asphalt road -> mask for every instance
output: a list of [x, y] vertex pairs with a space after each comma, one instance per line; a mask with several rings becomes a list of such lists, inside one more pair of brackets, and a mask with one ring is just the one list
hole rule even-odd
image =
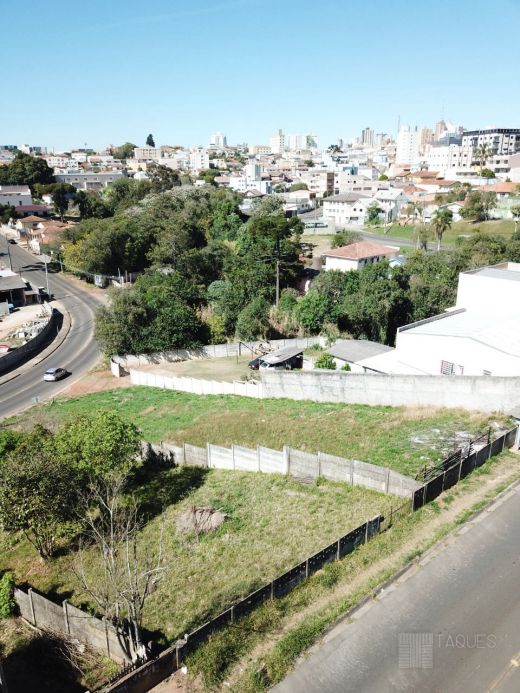
[[352, 622], [339, 624], [285, 680], [273, 689], [277, 693], [517, 693], [520, 687], [520, 486], [516, 485], [498, 502], [438, 547], [373, 601], [360, 609]]
[[[87, 290], [74, 284], [58, 274], [48, 273], [49, 290], [61, 307], [69, 312], [71, 320], [71, 328], [65, 340], [54, 352], [37, 364], [38, 358], [33, 359], [31, 369], [23, 368], [4, 377], [0, 389], [0, 419], [7, 417], [35, 403], [35, 398], [42, 399], [51, 398], [77, 380], [95, 364], [99, 356], [99, 351], [93, 337], [94, 321], [94, 310], [100, 302]], [[46, 287], [45, 264], [35, 256], [14, 243], [8, 245], [4, 236], [0, 236], [0, 252], [7, 253], [0, 259], [9, 267], [7, 247], [10, 251], [13, 271], [18, 272], [35, 287]], [[50, 367], [63, 367], [72, 373], [69, 377], [57, 382], [43, 382], [43, 373]]]

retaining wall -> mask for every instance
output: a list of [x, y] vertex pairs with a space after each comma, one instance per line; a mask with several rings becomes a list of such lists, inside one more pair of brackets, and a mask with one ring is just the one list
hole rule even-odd
[[104, 619], [99, 619], [77, 608], [65, 601], [60, 605], [53, 602], [31, 589], [27, 592], [15, 587], [14, 597], [21, 616], [35, 627], [42, 629], [49, 630], [86, 643], [120, 664], [131, 661], [128, 644], [120, 632], [110, 623]]
[[188, 444], [177, 446], [164, 442], [158, 444], [143, 444], [149, 446], [155, 453], [173, 457], [174, 462], [181, 465], [189, 465], [233, 470], [254, 471], [268, 473], [288, 474], [300, 480], [314, 480], [321, 476], [331, 481], [338, 481], [409, 499], [419, 486], [418, 482], [393, 470], [357, 460], [350, 460], [318, 452], [317, 454], [297, 450], [286, 446], [282, 451], [275, 450], [261, 446], [253, 449], [233, 445], [229, 448], [208, 444], [204, 447], [199, 447]]
[[323, 336], [309, 337], [265, 341], [227, 343], [216, 345], [208, 345], [193, 349], [182, 349], [150, 354], [113, 356], [112, 361], [126, 368], [142, 365], [159, 364], [165, 362], [172, 362], [196, 359], [227, 357], [239, 355], [252, 355], [252, 351], [257, 351], [259, 347], [268, 345], [273, 349], [292, 346], [304, 348], [317, 345], [325, 346], [326, 340]]
[[0, 357], [0, 375], [5, 373], [20, 365], [26, 361], [37, 352], [58, 333], [60, 323], [63, 316], [57, 309], [53, 309], [47, 308], [50, 314], [48, 322], [38, 335], [21, 346]]
[[365, 404], [369, 405], [459, 407], [471, 410], [486, 411], [508, 411], [520, 403], [520, 377], [468, 376], [428, 376], [364, 374], [330, 371], [280, 371], [268, 369], [261, 371], [263, 396], [267, 398], [282, 398], [328, 402]]
[[200, 379], [189, 377], [166, 376], [138, 370], [130, 368], [129, 373], [132, 384], [137, 385], [142, 385], [186, 392], [194, 394], [205, 395], [234, 395], [257, 398], [263, 398], [263, 389], [262, 384], [258, 381], [253, 381], [241, 382], [237, 381], [231, 382]]

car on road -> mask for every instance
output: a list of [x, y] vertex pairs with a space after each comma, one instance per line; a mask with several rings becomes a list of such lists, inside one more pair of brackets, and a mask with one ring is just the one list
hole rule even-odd
[[46, 381], [57, 381], [65, 377], [69, 374], [67, 370], [63, 368], [59, 367], [53, 367], [55, 368], [50, 368], [44, 373], [43, 380]]

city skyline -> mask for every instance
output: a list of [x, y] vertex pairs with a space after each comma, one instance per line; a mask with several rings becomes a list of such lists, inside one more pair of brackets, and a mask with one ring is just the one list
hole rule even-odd
[[[271, 0], [232, 0], [220, 3], [198, 0], [188, 10], [164, 0], [151, 1], [144, 12], [136, 1], [104, 3], [98, 0], [74, 10], [62, 0], [55, 0], [51, 8], [30, 0], [22, 6], [7, 5], [3, 11], [6, 26], [26, 23], [37, 27], [40, 39], [33, 49], [20, 50], [18, 31], [8, 32], [3, 41], [4, 63], [14, 67], [6, 71], [4, 90], [14, 96], [0, 113], [0, 138], [8, 143], [42, 144], [60, 151], [87, 144], [94, 148], [129, 140], [140, 146], [151, 131], [157, 142], [190, 146], [207, 145], [212, 131], [225, 132], [231, 145], [245, 141], [251, 145], [266, 143], [278, 127], [288, 133], [313, 132], [323, 148], [341, 138], [349, 141], [367, 127], [396, 136], [398, 122], [431, 127], [442, 117], [469, 127], [514, 127], [519, 104], [514, 89], [520, 46], [500, 39], [488, 30], [498, 13], [506, 27], [518, 24], [520, 8], [508, 0], [489, 6], [482, 0], [437, 3], [434, 17], [426, 7], [415, 7], [412, 15], [403, 0], [387, 3], [377, 0], [345, 7], [329, 0], [321, 4], [319, 13], [309, 0], [279, 4]], [[25, 75], [35, 104], [15, 96], [23, 93]], [[487, 98], [491, 90], [505, 98]]]

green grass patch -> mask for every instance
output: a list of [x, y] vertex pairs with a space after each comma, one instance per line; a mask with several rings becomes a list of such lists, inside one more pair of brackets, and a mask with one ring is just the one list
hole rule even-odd
[[37, 406], [11, 422], [16, 427], [27, 428], [37, 422], [54, 426], [75, 415], [101, 410], [116, 411], [127, 420], [139, 423], [144, 438], [149, 442], [168, 441], [179, 444], [185, 442], [204, 447], [207, 442], [227, 446], [234, 444], [256, 448], [257, 444], [280, 450], [285, 445], [311, 452], [322, 452], [388, 467], [413, 477], [421, 467], [442, 458], [457, 446], [460, 432], [477, 435], [494, 422], [504, 423], [505, 418], [458, 410], [335, 404], [276, 399], [259, 400], [233, 396], [203, 396], [140, 386], [95, 393], [72, 399], [59, 398], [50, 404]]
[[[471, 236], [481, 231], [489, 234], [503, 236], [508, 238], [514, 233], [514, 220], [506, 219], [482, 222], [475, 222], [462, 220], [453, 223], [451, 227], [444, 235], [442, 241], [443, 244], [454, 244], [460, 236]], [[412, 225], [400, 226], [396, 224], [389, 226], [386, 230], [380, 229], [379, 232], [389, 236], [402, 239], [413, 240], [415, 227]], [[432, 238], [431, 243], [435, 243]]]

